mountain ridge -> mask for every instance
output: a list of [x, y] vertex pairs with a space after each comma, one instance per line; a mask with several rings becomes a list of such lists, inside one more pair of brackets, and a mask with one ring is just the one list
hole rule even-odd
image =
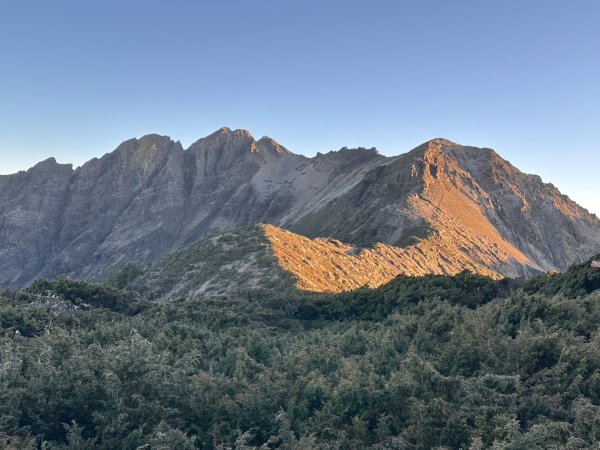
[[456, 275], [462, 272], [478, 273], [494, 280], [502, 279], [502, 275], [481, 265], [476, 265], [464, 257], [442, 262], [439, 258], [427, 259], [417, 250], [410, 247], [403, 249], [379, 243], [369, 247], [357, 247], [329, 238], [311, 239], [268, 224], [258, 224], [250, 227], [226, 232], [209, 237], [179, 249], [140, 271], [140, 275], [128, 287], [155, 301], [163, 301], [184, 297], [194, 298], [200, 295], [210, 297], [231, 295], [237, 291], [252, 290], [256, 289], [283, 292], [291, 290], [298, 291], [335, 294], [363, 289], [375, 289], [390, 282], [398, 276]]
[[215, 234], [260, 223], [270, 224], [310, 238], [331, 238], [353, 245], [381, 244], [396, 248], [408, 248], [416, 255], [443, 260], [468, 260], [472, 265], [506, 276], [524, 276], [540, 270], [562, 269], [600, 250], [600, 221], [537, 176], [524, 174], [492, 150], [462, 146], [441, 138], [431, 140], [408, 152], [394, 157], [382, 156], [374, 149], [342, 149], [309, 158], [295, 154], [267, 136], [256, 141], [249, 131], [223, 128], [184, 149], [180, 142], [156, 133], [122, 142], [115, 150], [75, 168], [50, 158], [25, 171], [0, 177], [0, 286], [22, 287], [38, 277], [51, 277], [63, 274], [76, 278], [101, 279], [131, 262], [149, 264], [183, 246]]

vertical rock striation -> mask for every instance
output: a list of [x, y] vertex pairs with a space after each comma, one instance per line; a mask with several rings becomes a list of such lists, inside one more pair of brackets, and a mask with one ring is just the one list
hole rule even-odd
[[150, 135], [124, 142], [115, 150], [76, 169], [49, 159], [24, 172], [0, 177], [0, 286], [23, 286], [39, 276], [48, 277], [64, 274], [77, 278], [102, 278], [118, 270], [128, 262], [149, 263], [185, 245], [210, 235], [258, 223], [272, 224], [311, 237], [331, 237], [358, 247], [384, 243], [396, 255], [407, 255], [405, 259], [428, 260], [432, 265], [453, 267], [457, 260], [476, 271], [522, 276], [537, 270], [566, 269], [568, 265], [600, 251], [600, 221], [536, 176], [522, 173], [491, 150], [461, 146], [443, 139], [432, 140], [403, 155], [389, 158], [379, 155], [375, 149], [343, 149], [309, 158], [294, 154], [267, 136], [256, 141], [248, 131], [223, 128], [186, 149], [166, 136]]

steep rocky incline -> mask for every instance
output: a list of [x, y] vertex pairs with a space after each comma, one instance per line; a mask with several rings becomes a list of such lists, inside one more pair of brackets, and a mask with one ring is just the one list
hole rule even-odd
[[69, 165], [61, 165], [50, 159], [24, 172], [0, 177], [0, 286], [22, 286], [37, 278], [65, 274], [75, 278], [101, 278], [113, 273], [129, 262], [148, 263], [184, 245], [215, 233], [263, 222], [279, 223], [312, 209], [343, 192], [378, 161], [385, 159], [373, 150], [344, 150], [351, 156], [341, 161], [326, 155], [311, 159], [292, 153], [267, 136], [256, 141], [248, 131], [224, 128], [184, 149], [166, 136], [150, 135], [124, 142], [113, 152], [91, 160], [75, 170]]
[[423, 242], [403, 248], [378, 243], [372, 246], [364, 248], [349, 245], [331, 238], [318, 238], [312, 239], [269, 225], [263, 225], [261, 228], [277, 261], [279, 267], [294, 277], [296, 288], [307, 291], [336, 293], [355, 290], [363, 287], [375, 288], [387, 283], [399, 275], [420, 276], [431, 274], [441, 274], [454, 275], [465, 270], [485, 275], [495, 279], [503, 278], [500, 274], [473, 260], [464, 253], [456, 252], [450, 255], [444, 246]]
[[[406, 154], [386, 159], [374, 149], [345, 149], [309, 158], [292, 153], [267, 136], [256, 141], [248, 131], [222, 129], [186, 148], [164, 136], [152, 135], [124, 142], [115, 150], [76, 169], [49, 159], [24, 172], [0, 177], [0, 286], [23, 286], [35, 278], [64, 274], [76, 278], [104, 278], [130, 262], [148, 264], [188, 244], [214, 234], [260, 223], [272, 224], [312, 238], [333, 238], [353, 246], [369, 246], [369, 252], [381, 249], [395, 265], [389, 273], [453, 272], [462, 267], [488, 274], [523, 275], [539, 270], [560, 269], [600, 251], [600, 221], [537, 177], [521, 173], [491, 150], [465, 147], [437, 138]], [[357, 277], [355, 285], [365, 284]]]
[[419, 276], [430, 274], [448, 274], [453, 275], [465, 270], [501, 279], [501, 275], [479, 264], [474, 264], [466, 255], [458, 253], [456, 257], [446, 260], [441, 257], [442, 250], [434, 246], [427, 248], [420, 245], [401, 248], [380, 244], [367, 248], [355, 247], [330, 238], [311, 239], [271, 225], [260, 224], [253, 226], [212, 236], [178, 250], [150, 266], [128, 286], [154, 300], [167, 300], [181, 297], [202, 295], [211, 296], [227, 295], [237, 290], [266, 289], [282, 291], [293, 288], [305, 291], [337, 293], [364, 288], [375, 288], [387, 283], [399, 275]]
[[63, 219], [63, 212], [71, 183], [73, 172], [72, 165], [61, 165], [52, 158], [42, 162], [25, 172], [0, 177], [0, 286], [19, 286], [32, 279], [32, 277], [42, 272], [57, 251], [57, 234]]
[[458, 253], [466, 254], [471, 260], [506, 276], [520, 276], [553, 269], [565, 270], [572, 262], [584, 260], [600, 248], [600, 220], [562, 194], [552, 185], [543, 183], [539, 176], [523, 174], [497, 155], [493, 150], [462, 146], [443, 139], [435, 139], [420, 146], [408, 153], [388, 160], [369, 171], [359, 183], [345, 195], [337, 198], [315, 213], [305, 215], [289, 227], [293, 231], [310, 236], [331, 236], [346, 242], [363, 244], [379, 242], [394, 246], [404, 246], [417, 243], [444, 249], [443, 256], [454, 256]]

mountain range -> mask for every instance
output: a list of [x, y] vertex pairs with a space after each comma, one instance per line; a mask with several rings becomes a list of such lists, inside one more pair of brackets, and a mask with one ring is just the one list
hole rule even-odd
[[[563, 270], [600, 252], [600, 220], [537, 176], [521, 172], [491, 149], [463, 146], [444, 139], [433, 139], [400, 156], [384, 157], [373, 148], [343, 149], [310, 157], [294, 154], [268, 136], [257, 140], [247, 131], [223, 128], [185, 148], [167, 136], [151, 135], [123, 142], [114, 151], [75, 168], [50, 158], [25, 171], [0, 177], [0, 287], [24, 287], [36, 278], [63, 275], [78, 279], [104, 279], [131, 263], [158, 266], [196, 248], [209, 246], [224, 256], [220, 267], [237, 267], [238, 272], [275, 280], [274, 267], [291, 276], [300, 289], [333, 292], [379, 286], [398, 275], [453, 274], [468, 270], [496, 278], [526, 276], [542, 271]], [[180, 270], [187, 273], [206, 265], [199, 258]], [[193, 289], [211, 289], [210, 276]], [[251, 235], [254, 252], [245, 253]]]

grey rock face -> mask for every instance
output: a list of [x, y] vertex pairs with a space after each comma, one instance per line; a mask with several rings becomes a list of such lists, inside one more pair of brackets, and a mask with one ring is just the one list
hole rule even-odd
[[[147, 264], [182, 246], [212, 234], [258, 223], [269, 223], [311, 236], [329, 236], [356, 244], [383, 242], [393, 245], [407, 245], [406, 235], [420, 229], [419, 238], [463, 227], [477, 228], [479, 219], [495, 229], [488, 241], [513, 246], [526, 256], [518, 261], [499, 261], [497, 268], [507, 274], [527, 273], [528, 269], [566, 268], [573, 261], [600, 251], [600, 221], [536, 177], [521, 173], [490, 150], [462, 147], [444, 140], [431, 141], [406, 154], [386, 159], [373, 149], [346, 149], [310, 158], [293, 154], [267, 136], [256, 141], [247, 131], [223, 128], [186, 149], [166, 136], [150, 135], [122, 143], [117, 149], [76, 169], [49, 159], [24, 172], [0, 177], [0, 286], [22, 287], [36, 278], [64, 274], [76, 278], [102, 279], [130, 262]], [[471, 212], [466, 216], [460, 202], [468, 204]]]
[[492, 264], [488, 261], [483, 264], [509, 276], [529, 275], [532, 270], [566, 270], [570, 264], [586, 260], [600, 249], [600, 220], [559, 192], [553, 185], [544, 183], [539, 176], [524, 174], [498, 155], [493, 150], [462, 146], [442, 139], [436, 139], [422, 145], [408, 153], [387, 160], [367, 173], [353, 189], [313, 214], [302, 217], [290, 228], [310, 236], [331, 235], [347, 242], [364, 243], [382, 242], [399, 246], [408, 230], [427, 227], [430, 235], [443, 235], [461, 228], [464, 232], [463, 241], [457, 241], [457, 247], [465, 247], [472, 238], [482, 235], [494, 245], [503, 246], [510, 259]]

